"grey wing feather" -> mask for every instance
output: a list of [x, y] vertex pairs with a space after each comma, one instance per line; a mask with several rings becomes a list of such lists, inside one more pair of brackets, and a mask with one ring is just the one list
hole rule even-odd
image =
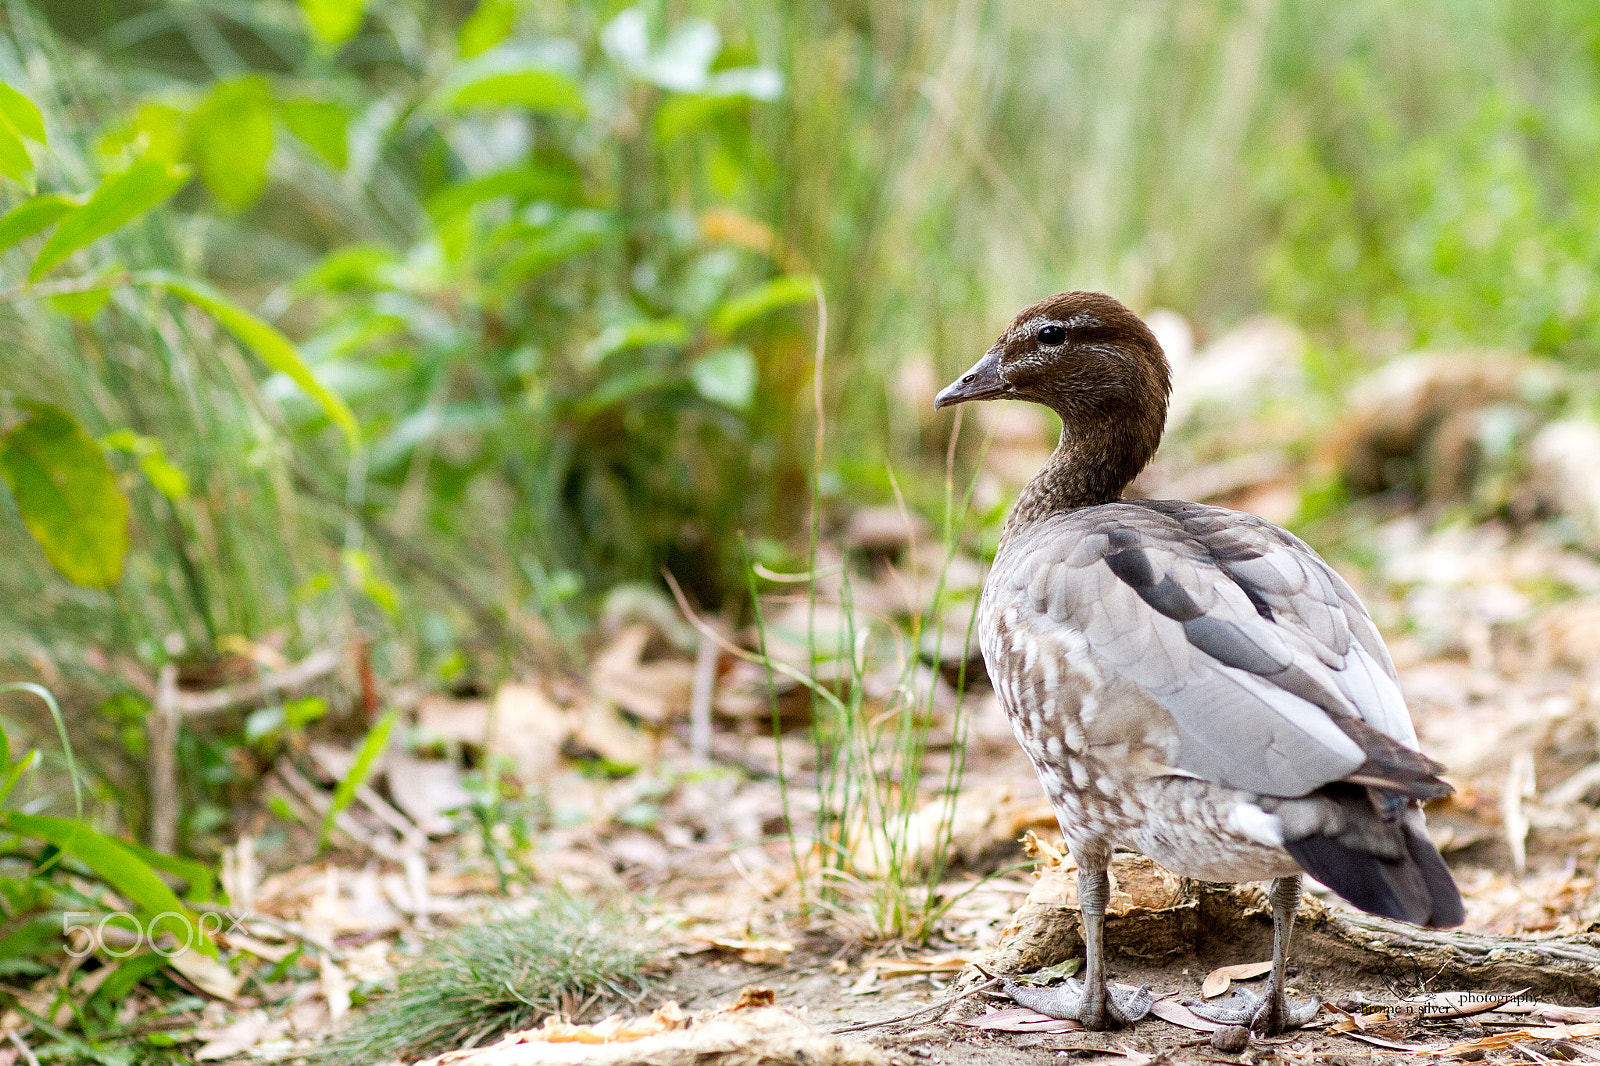
[[1171, 766], [1179, 771], [1265, 795], [1294, 797], [1341, 779], [1430, 776], [1437, 768], [1414, 752], [1416, 738], [1387, 651], [1355, 594], [1321, 558], [1292, 535], [1253, 516], [1190, 504], [1138, 500], [1068, 513], [1036, 524], [998, 558], [985, 605], [986, 616], [1014, 605], [1008, 625], [1027, 629], [1030, 647], [1064, 647], [1139, 689], [1172, 717]]

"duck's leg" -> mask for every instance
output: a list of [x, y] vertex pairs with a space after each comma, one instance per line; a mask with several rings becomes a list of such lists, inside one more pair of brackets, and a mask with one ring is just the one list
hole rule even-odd
[[1301, 876], [1296, 874], [1275, 879], [1271, 892], [1274, 923], [1273, 959], [1268, 985], [1264, 996], [1240, 989], [1227, 1001], [1215, 1004], [1193, 1001], [1186, 1004], [1194, 1013], [1214, 1021], [1232, 1025], [1248, 1025], [1252, 1031], [1265, 1035], [1273, 1035], [1308, 1024], [1320, 1010], [1320, 1001], [1313, 998], [1291, 1005], [1285, 995], [1287, 954], [1301, 894]]
[[1004, 986], [1006, 992], [1018, 1004], [1052, 1017], [1076, 1019], [1090, 1030], [1110, 1029], [1139, 1020], [1148, 1013], [1153, 1001], [1147, 986], [1132, 991], [1109, 988], [1105, 976], [1103, 938], [1105, 911], [1109, 896], [1108, 851], [1095, 862], [1079, 855], [1078, 891], [1085, 953], [1084, 981], [1070, 979], [1060, 986], [1037, 988], [1017, 985], [1008, 978]]

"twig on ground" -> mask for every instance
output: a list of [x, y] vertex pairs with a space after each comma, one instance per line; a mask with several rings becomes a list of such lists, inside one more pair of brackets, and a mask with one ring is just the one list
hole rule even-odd
[[1001, 983], [1002, 979], [998, 977], [991, 977], [988, 981], [965, 991], [906, 1014], [886, 1019], [856, 1024], [830, 1031], [836, 1035], [902, 1023], [932, 1012], [946, 1008], [960, 1001], [989, 990]]
[[40, 1066], [39, 1060], [14, 1029], [7, 1032], [7, 1036], [16, 1047], [30, 1066]]
[[239, 912], [211, 904], [191, 904], [196, 910], [219, 915], [242, 922], [264, 925], [306, 945], [336, 961], [343, 961], [346, 956], [344, 952], [332, 944], [289, 923], [254, 911]]

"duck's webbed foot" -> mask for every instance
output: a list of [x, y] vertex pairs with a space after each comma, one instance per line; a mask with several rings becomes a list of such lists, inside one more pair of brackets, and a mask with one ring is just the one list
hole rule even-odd
[[1226, 1025], [1245, 1026], [1258, 1035], [1274, 1035], [1310, 1024], [1320, 1009], [1321, 1003], [1316, 997], [1291, 1004], [1280, 990], [1269, 987], [1265, 996], [1238, 988], [1230, 998], [1220, 1002], [1186, 1001], [1184, 1006], [1200, 1017]]
[[1022, 986], [1007, 978], [1004, 982], [1004, 991], [1019, 1005], [1051, 1017], [1076, 1020], [1090, 1030], [1105, 1030], [1133, 1023], [1145, 1017], [1151, 1009], [1153, 998], [1146, 986], [1131, 990], [1111, 988], [1102, 983], [1097, 996], [1081, 982], [1071, 978], [1060, 985], [1049, 987]]

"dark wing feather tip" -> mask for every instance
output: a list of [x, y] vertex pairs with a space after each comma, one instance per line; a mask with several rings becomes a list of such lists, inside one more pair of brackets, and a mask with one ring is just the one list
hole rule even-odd
[[1423, 834], [1410, 825], [1401, 825], [1406, 851], [1403, 859], [1388, 859], [1318, 834], [1284, 844], [1286, 850], [1310, 874], [1345, 899], [1369, 913], [1430, 928], [1448, 928], [1460, 925], [1465, 919], [1461, 896], [1439, 852]]

